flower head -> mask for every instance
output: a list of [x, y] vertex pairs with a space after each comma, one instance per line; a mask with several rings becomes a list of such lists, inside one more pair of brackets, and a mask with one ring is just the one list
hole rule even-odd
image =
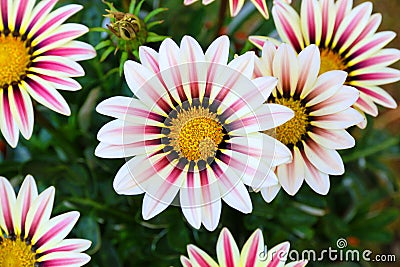
[[206, 267], [210, 266], [215, 267], [221, 266], [228, 267], [239, 267], [243, 266], [250, 267], [264, 266], [269, 267], [287, 266], [296, 267], [301, 267], [306, 266], [307, 262], [306, 260], [293, 262], [285, 266], [290, 246], [289, 242], [285, 242], [277, 245], [270, 249], [266, 246], [264, 246], [262, 231], [257, 229], [244, 244], [241, 253], [231, 233], [227, 228], [223, 228], [219, 236], [217, 243], [217, 252], [218, 264], [205, 252], [199, 248], [193, 245], [189, 245], [187, 249], [189, 257], [181, 256], [181, 262], [184, 267], [190, 267], [195, 266], [202, 267]]
[[290, 149], [293, 156], [293, 162], [276, 167], [276, 172], [280, 185], [265, 188], [261, 191], [265, 200], [269, 202], [274, 198], [281, 186], [290, 194], [294, 195], [299, 189], [305, 180], [313, 190], [321, 194], [326, 194], [330, 188], [329, 175], [339, 175], [344, 173], [344, 166], [341, 158], [336, 150], [354, 147], [355, 139], [344, 129], [361, 122], [365, 118], [357, 111], [351, 107], [360, 95], [357, 89], [343, 84], [348, 76], [346, 72], [337, 70], [329, 71], [319, 75], [320, 67], [320, 54], [318, 48], [314, 45], [310, 45], [297, 55], [294, 49], [286, 44], [282, 44], [277, 48], [270, 42], [265, 42], [261, 58], [256, 58], [255, 76], [275, 76], [279, 81], [277, 86], [268, 99], [268, 102], [281, 104], [292, 109], [295, 114], [293, 119], [271, 131], [266, 132], [276, 138], [283, 143]]
[[[302, 0], [300, 16], [291, 6], [281, 0], [276, 0], [272, 12], [278, 33], [282, 40], [292, 46], [298, 53], [305, 47], [311, 44], [317, 45], [321, 52], [321, 65], [320, 74], [330, 70], [342, 70], [348, 73], [345, 84], [358, 89], [359, 97], [354, 105], [358, 110], [374, 116], [378, 115], [377, 104], [394, 109], [397, 105], [394, 99], [379, 86], [400, 80], [400, 71], [389, 67], [388, 66], [400, 59], [400, 53], [399, 49], [383, 48], [395, 37], [395, 33], [390, 31], [376, 32], [383, 17], [379, 14], [372, 14], [372, 3], [368, 1], [352, 8], [352, 0], [339, 0], [335, 2], [331, 0]], [[249, 39], [261, 48], [265, 38], [254, 36]], [[366, 124], [366, 119], [359, 126], [363, 128]]]
[[0, 2], [0, 129], [7, 142], [13, 147], [17, 145], [20, 131], [27, 140], [31, 137], [33, 129], [34, 119], [31, 97], [38, 102], [59, 113], [66, 115], [71, 114], [67, 103], [57, 89], [73, 91], [80, 89], [80, 85], [70, 77], [82, 76], [84, 72], [82, 68], [76, 61], [92, 58], [96, 55], [94, 49], [88, 44], [73, 40], [88, 31], [87, 27], [75, 23], [63, 24], [63, 22], [82, 8], [80, 5], [67, 5], [52, 12], [50, 12], [58, 0], [51, 0], [41, 1], [35, 7], [35, 0], [11, 0]]
[[16, 196], [10, 183], [5, 177], [0, 177], [0, 266], [16, 266], [21, 267], [44, 266], [81, 266], [89, 262], [90, 258], [87, 254], [81, 253], [90, 247], [91, 242], [83, 239], [65, 239], [79, 218], [79, 213], [75, 211], [70, 212], [50, 218], [54, 200], [54, 195], [55, 191], [53, 187], [47, 189], [38, 195], [36, 184], [32, 176], [28, 175], [25, 179], [17, 196]]
[[[266, 20], [267, 19], [269, 18], [268, 8], [267, 7], [266, 0], [250, 0]], [[230, 7], [230, 13], [232, 17], [236, 16], [240, 11], [242, 8], [244, 4], [245, 0], [231, 0], [229, 1]], [[194, 3], [198, 1], [199, 0], [184, 0], [184, 5], [189, 5]], [[202, 0], [202, 4], [207, 5], [213, 2], [215, 0]], [[283, 0], [289, 2], [287, 3], [291, 3], [291, 0]]]
[[219, 38], [212, 43], [204, 54], [200, 46], [193, 38], [187, 36], [182, 39], [180, 47], [170, 39], [163, 40], [159, 53], [148, 47], [140, 47], [141, 64], [131, 61], [125, 63], [125, 77], [130, 88], [137, 98], [115, 97], [106, 100], [97, 107], [97, 112], [117, 118], [104, 126], [98, 133], [99, 145], [96, 150], [96, 156], [108, 158], [132, 157], [118, 172], [114, 181], [114, 189], [121, 194], [132, 195], [145, 193], [142, 212], [144, 219], [152, 218], [168, 207], [179, 192], [179, 199], [182, 210], [189, 223], [198, 229], [202, 223], [211, 231], [217, 227], [221, 211], [221, 199], [234, 208], [245, 213], [251, 212], [252, 204], [244, 183], [256, 188], [277, 184], [276, 177], [270, 168], [290, 160], [290, 152], [285, 146], [269, 136], [258, 132], [276, 127], [290, 119], [294, 113], [288, 108], [275, 104], [264, 104], [277, 82], [273, 77], [262, 77], [252, 80], [254, 65], [254, 53], [248, 53], [238, 57], [227, 64], [229, 51], [229, 39], [225, 36]]

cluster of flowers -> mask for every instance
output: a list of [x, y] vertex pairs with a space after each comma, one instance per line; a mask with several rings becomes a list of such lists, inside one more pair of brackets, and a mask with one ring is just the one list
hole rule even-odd
[[[178, 195], [182, 211], [189, 224], [198, 229], [202, 225], [212, 232], [218, 225], [222, 208], [221, 199], [230, 206], [244, 213], [252, 213], [252, 204], [247, 187], [261, 194], [265, 201], [271, 202], [282, 187], [290, 195], [295, 195], [304, 181], [318, 194], [327, 194], [330, 186], [329, 175], [344, 174], [344, 164], [337, 150], [354, 147], [355, 140], [345, 129], [354, 125], [366, 127], [365, 113], [377, 116], [377, 104], [393, 109], [397, 103], [379, 85], [400, 80], [400, 71], [386, 67], [400, 59], [399, 50], [382, 48], [395, 37], [393, 32], [376, 32], [382, 17], [372, 13], [372, 4], [367, 2], [353, 8], [352, 0], [302, 0], [300, 16], [290, 5], [290, 1], [275, 0], [272, 13], [282, 44], [267, 37], [253, 36], [249, 39], [263, 51], [260, 58], [253, 51], [240, 55], [228, 62], [230, 43], [228, 36], [218, 37], [204, 52], [195, 39], [186, 35], [178, 46], [172, 39], [163, 40], [158, 52], [144, 45], [139, 48], [140, 63], [127, 60], [124, 68], [125, 78], [135, 97], [116, 96], [101, 102], [97, 108], [99, 113], [116, 118], [101, 128], [97, 137], [100, 142], [94, 154], [104, 158], [126, 158], [126, 162], [116, 174], [113, 187], [117, 193], [128, 195], [144, 194], [142, 213], [144, 219], [150, 219], [165, 210]], [[32, 99], [59, 113], [70, 115], [68, 104], [57, 90], [79, 90], [81, 86], [70, 77], [84, 76], [84, 71], [76, 61], [93, 58], [96, 52], [90, 45], [74, 40], [88, 31], [84, 25], [63, 22], [82, 8], [78, 5], [68, 5], [51, 12], [57, 0], [42, 0], [36, 6], [34, 0], [0, 0], [0, 129], [6, 141], [14, 148], [18, 143], [19, 131], [28, 140], [32, 134], [34, 119]], [[77, 239], [64, 239], [77, 221], [79, 213], [71, 212], [50, 219], [55, 189], [50, 187], [39, 195], [33, 177], [27, 176], [17, 196], [7, 179], [0, 177], [0, 266], [82, 266], [91, 258], [83, 253], [90, 245], [89, 241]], [[221, 266], [277, 266], [281, 260], [273, 256], [276, 251], [288, 251], [290, 245], [283, 243], [273, 248], [267, 262], [260, 263], [256, 255], [263, 246], [262, 234], [258, 229], [249, 239], [240, 253], [229, 230], [223, 229], [219, 238], [217, 254]], [[181, 257], [183, 266], [219, 266], [216, 262], [195, 246], [188, 246], [189, 258]], [[231, 14], [235, 16], [245, 2], [231, 0]], [[265, 1], [253, 0], [258, 9], [268, 17]], [[289, 266], [304, 266], [307, 262], [295, 262]]]

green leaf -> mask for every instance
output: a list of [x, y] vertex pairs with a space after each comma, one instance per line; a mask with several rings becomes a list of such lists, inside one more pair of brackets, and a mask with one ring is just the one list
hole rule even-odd
[[108, 39], [109, 40], [105, 40], [97, 44], [95, 47], [96, 50], [99, 50], [108, 46], [112, 45], [112, 41]]
[[143, 21], [146, 23], [153, 17], [160, 13], [164, 12], [168, 10], [168, 8], [158, 8], [152, 11], [145, 17]]
[[137, 16], [139, 16], [139, 13], [143, 4], [145, 0], [141, 0], [135, 8], [133, 13], [131, 13]]
[[123, 73], [124, 63], [127, 61], [128, 57], [128, 53], [124, 51], [121, 56], [119, 68], [119, 74], [121, 77]]
[[115, 49], [115, 47], [109, 47], [109, 48], [105, 50], [105, 53], [104, 51], [100, 59], [100, 62], [103, 62]]
[[155, 33], [151, 32], [149, 32], [146, 40], [147, 43], [155, 42], [159, 42], [165, 40], [163, 39], [169, 38], [169, 36], [165, 36], [159, 35]]

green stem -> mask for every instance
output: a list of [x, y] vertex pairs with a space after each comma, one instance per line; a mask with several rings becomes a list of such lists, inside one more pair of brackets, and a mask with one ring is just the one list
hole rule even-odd
[[94, 201], [90, 199], [83, 198], [79, 198], [73, 197], [75, 198], [68, 198], [64, 201], [75, 203], [73, 204], [88, 206], [92, 207], [93, 209], [101, 211], [115, 216], [127, 221], [133, 221], [135, 216], [131, 215], [133, 216], [126, 215], [126, 213], [127, 212], [118, 210], [113, 207], [109, 207], [102, 204]]
[[357, 160], [357, 159], [366, 157], [374, 154], [389, 148], [395, 145], [399, 144], [400, 139], [399, 137], [395, 137], [393, 138], [387, 139], [387, 140], [375, 146], [368, 147], [362, 150], [356, 151], [352, 154], [343, 156], [342, 158], [345, 163], [349, 162]]

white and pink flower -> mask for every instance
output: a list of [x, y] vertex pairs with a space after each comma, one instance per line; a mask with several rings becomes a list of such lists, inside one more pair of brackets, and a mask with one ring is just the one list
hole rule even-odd
[[255, 55], [250, 52], [236, 58], [228, 64], [229, 48], [229, 39], [225, 36], [220, 37], [211, 44], [205, 53], [197, 42], [192, 37], [185, 36], [179, 46], [170, 39], [163, 40], [158, 53], [150, 48], [142, 46], [139, 51], [141, 64], [129, 60], [125, 65], [125, 77], [130, 88], [137, 98], [117, 96], [104, 101], [96, 108], [99, 113], [117, 118], [101, 128], [98, 134], [99, 144], [95, 152], [97, 156], [105, 158], [121, 158], [132, 157], [118, 172], [114, 181], [114, 188], [119, 194], [132, 195], [145, 193], [142, 212], [144, 219], [150, 219], [166, 209], [179, 193], [180, 206], [187, 220], [193, 227], [198, 228], [203, 224], [209, 230], [214, 230], [218, 226], [221, 210], [221, 199], [234, 208], [244, 213], [251, 213], [252, 204], [245, 184], [258, 188], [277, 184], [277, 179], [271, 168], [291, 160], [290, 151], [282, 144], [269, 136], [259, 132], [278, 126], [293, 117], [293, 111], [281, 105], [264, 103], [277, 83], [276, 78], [266, 77], [252, 79]]
[[47, 0], [41, 1], [35, 5], [36, 0], [0, 0], [0, 129], [5, 139], [12, 147], [16, 147], [19, 137], [19, 131], [27, 139], [31, 138], [34, 122], [34, 112], [31, 97], [38, 102], [59, 113], [70, 116], [70, 110], [68, 105], [57, 89], [71, 91], [79, 90], [81, 86], [70, 77], [84, 76], [84, 72], [82, 68], [76, 61], [94, 58], [95, 50], [88, 44], [74, 40], [88, 31], [88, 28], [80, 24], [71, 23], [63, 24], [63, 22], [80, 10], [83, 6], [72, 4], [61, 7], [51, 12], [58, 0]]
[[275, 171], [279, 180], [279, 185], [263, 188], [261, 192], [265, 200], [269, 202], [276, 196], [281, 186], [291, 195], [296, 194], [305, 180], [310, 187], [319, 194], [327, 194], [330, 187], [329, 175], [340, 175], [344, 173], [344, 165], [339, 153], [335, 150], [350, 148], [355, 145], [355, 140], [345, 129], [361, 122], [365, 119], [358, 111], [351, 107], [359, 97], [359, 90], [345, 84], [347, 73], [339, 70], [328, 71], [319, 75], [320, 69], [320, 55], [318, 47], [311, 45], [307, 47], [297, 55], [295, 51], [290, 45], [282, 44], [277, 48], [272, 42], [265, 42], [261, 58], [256, 57], [254, 77], [271, 76], [278, 78], [278, 85], [266, 102], [284, 105], [292, 109], [295, 114], [293, 119], [271, 131], [266, 132], [285, 144], [291, 151], [294, 160], [290, 163], [277, 166]]
[[187, 249], [189, 257], [181, 256], [181, 262], [183, 267], [235, 267], [239, 267], [243, 266], [250, 267], [303, 267], [307, 265], [307, 261], [303, 260], [289, 263], [285, 265], [290, 246], [290, 242], [284, 242], [275, 246], [270, 249], [264, 245], [263, 235], [261, 230], [257, 229], [245, 243], [241, 251], [239, 249], [231, 233], [227, 228], [223, 228], [218, 238], [216, 251], [218, 263], [211, 258], [208, 254], [199, 248], [193, 245], [188, 245]]
[[[363, 113], [375, 116], [379, 114], [376, 104], [389, 108], [396, 108], [398, 103], [384, 90], [379, 86], [400, 80], [400, 70], [387, 67], [400, 59], [400, 50], [392, 48], [383, 48], [397, 35], [391, 31], [376, 32], [382, 20], [381, 14], [372, 14], [372, 2], [365, 2], [353, 8], [353, 0], [347, 0], [306, 0], [302, 0], [300, 15], [289, 5], [282, 0], [275, 0], [272, 12], [278, 33], [282, 40], [292, 46], [298, 53], [305, 47], [311, 44], [317, 45], [321, 52], [321, 73], [331, 70], [342, 70], [348, 73], [345, 84], [356, 88], [359, 92], [359, 97], [353, 106]], [[259, 36], [253, 36], [249, 39], [261, 49], [266, 38]], [[365, 128], [367, 120], [365, 120], [358, 126]]]
[[50, 218], [53, 206], [55, 190], [53, 187], [48, 188], [40, 194], [38, 193], [35, 181], [32, 176], [28, 175], [24, 180], [17, 196], [16, 196], [13, 188], [9, 181], [4, 177], [0, 177], [0, 266], [17, 266], [21, 267], [36, 266], [82, 266], [90, 261], [90, 257], [86, 254], [82, 252], [88, 249], [92, 245], [90, 241], [82, 239], [65, 239], [74, 226], [79, 217], [79, 213], [75, 211], [70, 212]]

